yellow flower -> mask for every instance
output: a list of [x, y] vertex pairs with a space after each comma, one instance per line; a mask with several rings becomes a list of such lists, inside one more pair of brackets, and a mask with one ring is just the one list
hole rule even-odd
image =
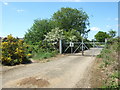
[[24, 52], [21, 50], [19, 50], [19, 52]]
[[6, 59], [9, 61], [13, 60], [9, 57]]
[[19, 42], [23, 42], [23, 40], [19, 40]]
[[10, 40], [12, 40], [13, 39], [12, 35], [9, 35], [6, 37]]
[[18, 47], [21, 49], [23, 49], [23, 47]]
[[1, 59], [4, 60], [4, 57], [2, 55]]
[[8, 54], [8, 56], [13, 56], [10, 54]]
[[15, 54], [18, 54], [18, 52], [15, 52]]
[[29, 56], [30, 58], [31, 54], [26, 55], [25, 53], [26, 51], [25, 50], [25, 46], [23, 40], [20, 40], [16, 38], [12, 37], [12, 35], [8, 35], [7, 38], [3, 39], [6, 40], [0, 44], [0, 49], [2, 49], [1, 54], [2, 52], [2, 56], [0, 58], [1, 59], [3, 63], [11, 64], [11, 61], [14, 59], [10, 58], [15, 56], [15, 58], [16, 62], [21, 63], [19, 62], [23, 62], [21, 61], [25, 59], [23, 58]]
[[17, 53], [19, 50], [17, 47], [16, 49]]
[[27, 54], [27, 56], [31, 56], [31, 54]]
[[2, 42], [2, 46], [7, 45], [8, 45], [8, 42]]

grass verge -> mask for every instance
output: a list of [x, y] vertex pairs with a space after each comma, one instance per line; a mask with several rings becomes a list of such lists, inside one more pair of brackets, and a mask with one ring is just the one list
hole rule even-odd
[[96, 88], [120, 88], [119, 81], [120, 81], [118, 67], [118, 60], [119, 62], [118, 57], [118, 50], [119, 52], [118, 46], [118, 42], [113, 40], [114, 42], [112, 44], [108, 44], [101, 52], [97, 57], [96, 60], [95, 64], [93, 68], [91, 82], [93, 82], [91, 87]]
[[50, 51], [48, 52], [40, 52], [35, 54], [32, 59], [35, 60], [39, 60], [48, 59], [48, 58], [56, 56], [58, 53], [57, 51]]

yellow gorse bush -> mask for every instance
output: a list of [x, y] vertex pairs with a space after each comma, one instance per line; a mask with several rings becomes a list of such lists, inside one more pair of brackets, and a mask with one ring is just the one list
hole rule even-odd
[[12, 35], [8, 35], [7, 37], [2, 40], [2, 47], [1, 45], [2, 49], [2, 54], [1, 61], [2, 59], [2, 64], [9, 65], [13, 65], [23, 63], [27, 63], [29, 61], [27, 57], [28, 57], [28, 55], [25, 51], [27, 50], [25, 50], [26, 46], [23, 44], [23, 40], [21, 40], [17, 38], [12, 37]]

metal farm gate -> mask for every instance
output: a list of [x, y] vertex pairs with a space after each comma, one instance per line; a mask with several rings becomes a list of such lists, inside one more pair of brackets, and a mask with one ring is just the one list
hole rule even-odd
[[105, 42], [93, 42], [95, 41], [89, 42], [84, 42], [83, 40], [80, 42], [73, 42], [75, 41], [67, 42], [63, 41], [65, 40], [60, 40], [59, 43], [59, 48], [60, 54], [71, 53], [72, 54], [80, 52], [79, 53], [81, 52], [83, 56], [84, 55], [84, 51], [86, 50], [90, 50], [90, 48], [101, 48], [105, 47], [107, 41], [105, 39]]

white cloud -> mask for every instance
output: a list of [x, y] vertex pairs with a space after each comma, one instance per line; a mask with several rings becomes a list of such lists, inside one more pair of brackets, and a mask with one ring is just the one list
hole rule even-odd
[[120, 27], [120, 25], [118, 24], [114, 25], [106, 25], [106, 28], [116, 28]]
[[93, 31], [97, 31], [101, 30], [101, 29], [97, 27], [93, 27], [89, 29]]
[[7, 6], [9, 4], [7, 2], [3, 2], [3, 4]]
[[107, 28], [111, 28], [111, 26], [110, 25], [106, 25]]
[[118, 21], [118, 18], [113, 19], [116, 21]]
[[24, 12], [26, 10], [20, 9], [16, 10], [18, 13]]
[[108, 21], [112, 21], [110, 20], [114, 21], [112, 20], [118, 21], [118, 18], [107, 18]]

